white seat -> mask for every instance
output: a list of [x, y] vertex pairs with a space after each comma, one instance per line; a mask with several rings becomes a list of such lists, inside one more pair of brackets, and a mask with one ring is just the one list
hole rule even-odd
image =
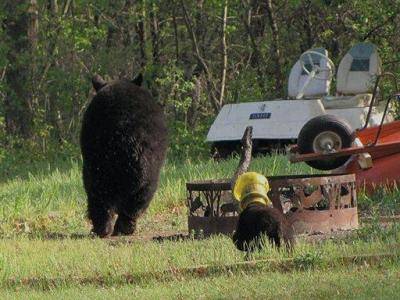
[[373, 88], [375, 79], [381, 72], [381, 61], [378, 54], [376, 46], [370, 43], [359, 43], [352, 47], [344, 57], [340, 63], [337, 74], [337, 93], [340, 95], [353, 95], [365, 93], [370, 93]]
[[[331, 81], [329, 74], [329, 71], [323, 71], [322, 75], [325, 79], [313, 78], [305, 88], [303, 98], [316, 98], [330, 94], [329, 92]], [[300, 60], [298, 60], [292, 68], [289, 76], [288, 89], [288, 94], [290, 98], [295, 98], [299, 93], [306, 82], [309, 75], [302, 68]], [[331, 67], [327, 60], [320, 56], [314, 54], [310, 54], [313, 63], [318, 65], [322, 68], [325, 68], [331, 70]], [[313, 51], [318, 52], [326, 56], [328, 56], [327, 50], [323, 48], [316, 48], [310, 50]], [[305, 61], [305, 67], [311, 71], [312, 67], [310, 62]]]
[[378, 54], [376, 46], [370, 43], [359, 43], [352, 47], [343, 58], [340, 63], [337, 74], [337, 96], [325, 96], [322, 100], [325, 109], [351, 108], [360, 107], [368, 107], [372, 99], [372, 94], [370, 93], [373, 88], [375, 82], [376, 76], [381, 73], [381, 61]]
[[353, 108], [358, 107], [362, 108], [365, 107], [369, 107], [372, 98], [372, 94], [357, 94], [359, 95], [341, 96], [325, 96], [322, 98], [322, 102], [325, 109], [334, 109]]

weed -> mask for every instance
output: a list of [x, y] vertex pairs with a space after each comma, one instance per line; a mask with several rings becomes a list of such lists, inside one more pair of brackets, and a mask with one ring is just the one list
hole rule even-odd
[[302, 270], [306, 270], [311, 269], [322, 263], [322, 259], [321, 254], [319, 251], [312, 251], [304, 253], [295, 256], [293, 261], [296, 268]]

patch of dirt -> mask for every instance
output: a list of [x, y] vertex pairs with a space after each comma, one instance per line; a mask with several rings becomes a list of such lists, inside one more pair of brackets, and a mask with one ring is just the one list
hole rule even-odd
[[[184, 214], [173, 212], [169, 214], [163, 214], [152, 216], [146, 214], [143, 218], [139, 219], [138, 228], [135, 234], [131, 236], [115, 236], [104, 239], [104, 240], [116, 245], [118, 244], [131, 243], [137, 241], [152, 241], [156, 242], [175, 241], [181, 241], [194, 238], [188, 234], [187, 216]], [[296, 235], [296, 240], [316, 244], [328, 240], [340, 240], [345, 238], [354, 233], [354, 230], [339, 230], [327, 233], [319, 232], [315, 232], [311, 234], [306, 234]], [[92, 233], [78, 233], [70, 234], [58, 232], [48, 232], [42, 235], [42, 238], [47, 239], [91, 239], [96, 238]], [[400, 216], [392, 216], [388, 217], [380, 217], [379, 222], [383, 228], [394, 222], [400, 222]], [[369, 217], [360, 217], [360, 226], [378, 221], [375, 218]]]

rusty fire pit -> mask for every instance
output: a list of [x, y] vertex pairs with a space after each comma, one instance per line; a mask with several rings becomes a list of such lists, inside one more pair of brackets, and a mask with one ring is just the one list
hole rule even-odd
[[[282, 211], [289, 220], [297, 234], [322, 232], [323, 233], [339, 230], [353, 229], [358, 227], [357, 199], [356, 195], [355, 174], [319, 175], [272, 176], [268, 178], [271, 188], [269, 195], [274, 207]], [[214, 234], [232, 234], [236, 227], [239, 211], [239, 207], [232, 197], [231, 190], [231, 182], [228, 178], [224, 180], [215, 180], [191, 182], [186, 184], [188, 195], [188, 222], [189, 232], [196, 235], [207, 236]]]

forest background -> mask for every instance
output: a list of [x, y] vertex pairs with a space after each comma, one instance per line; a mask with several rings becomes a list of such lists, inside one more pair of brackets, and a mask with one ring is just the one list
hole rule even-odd
[[170, 157], [192, 157], [207, 156], [209, 148], [205, 141], [207, 130], [223, 104], [273, 99], [286, 96], [288, 72], [302, 52], [313, 47], [325, 47], [336, 66], [354, 43], [369, 41], [378, 46], [384, 70], [400, 75], [400, 0], [356, 0], [352, 1], [332, 0], [164, 0], [160, 1], [150, 0], [3, 0], [0, 4], [0, 127], [0, 164], [12, 152], [14, 159], [26, 158], [28, 151], [30, 159], [65, 153], [78, 153], [79, 134], [82, 115], [93, 94], [90, 79], [96, 72], [109, 80], [123, 77], [130, 78], [141, 72], [145, 79], [144, 84], [163, 107], [168, 118], [170, 134]]

